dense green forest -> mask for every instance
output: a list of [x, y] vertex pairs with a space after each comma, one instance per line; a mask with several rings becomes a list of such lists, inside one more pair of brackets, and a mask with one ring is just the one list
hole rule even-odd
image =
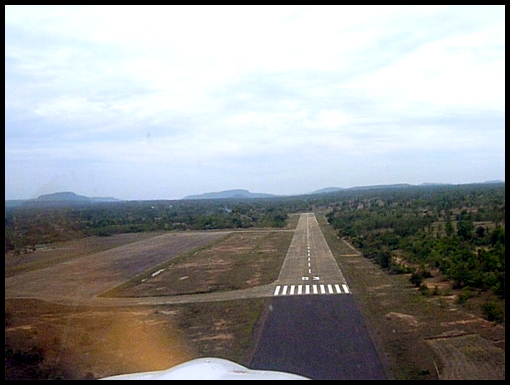
[[471, 288], [481, 290], [490, 290], [504, 299], [505, 285], [505, 185], [473, 185], [404, 189], [397, 191], [373, 191], [357, 197], [351, 196], [341, 198], [331, 204], [332, 209], [327, 215], [328, 220], [338, 231], [339, 236], [349, 238], [354, 246], [361, 249], [365, 257], [372, 259], [382, 267], [393, 273], [412, 272], [411, 279], [418, 287], [427, 274], [429, 269], [438, 269], [453, 282], [453, 288]]
[[144, 201], [84, 204], [21, 206], [5, 209], [5, 252], [13, 250], [17, 253], [34, 249], [36, 245], [69, 240], [89, 236], [107, 236], [119, 233], [154, 231], [189, 230], [230, 229], [256, 227], [283, 227], [287, 220], [287, 213], [277, 202], [263, 201]]

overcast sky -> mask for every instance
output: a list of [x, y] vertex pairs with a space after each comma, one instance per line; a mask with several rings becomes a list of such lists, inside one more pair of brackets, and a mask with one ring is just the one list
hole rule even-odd
[[23, 199], [63, 190], [89, 196], [112, 196], [123, 199], [177, 199], [192, 194], [238, 188], [276, 194], [299, 194], [327, 187], [425, 182], [468, 183], [504, 178], [505, 166], [505, 6], [333, 6], [329, 7], [83, 6], [6, 6], [5, 49], [5, 199]]

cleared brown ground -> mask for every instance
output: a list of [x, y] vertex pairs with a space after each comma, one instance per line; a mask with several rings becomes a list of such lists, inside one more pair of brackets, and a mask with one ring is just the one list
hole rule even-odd
[[505, 380], [505, 355], [501, 353], [501, 349], [496, 347], [487, 340], [477, 335], [461, 335], [437, 337], [427, 341], [434, 349], [444, 364], [443, 370], [440, 374], [440, 380], [460, 380], [464, 379], [475, 380], [495, 379], [500, 380]]
[[257, 232], [236, 232], [232, 233], [222, 240], [175, 261], [150, 274], [146, 274], [107, 294], [108, 296], [125, 297], [145, 297], [208, 293], [246, 289], [267, 284], [276, 280], [292, 238], [293, 232], [255, 231]]
[[227, 236], [226, 232], [192, 232], [188, 233], [173, 233], [157, 236], [104, 251], [79, 257], [67, 259], [63, 262], [54, 264], [48, 267], [23, 273], [5, 279], [5, 298], [21, 297], [34, 298], [56, 302], [78, 303], [87, 304], [95, 296], [124, 282], [146, 271], [172, 259], [182, 254], [204, 246]]
[[409, 280], [410, 274], [398, 275], [391, 275], [369, 260], [354, 252], [352, 247], [338, 237], [333, 229], [327, 225], [325, 217], [317, 214], [324, 235], [357, 301], [388, 377], [394, 379], [504, 379], [505, 337], [505, 326], [492, 323], [483, 319], [477, 314], [455, 303], [456, 293], [449, 288], [448, 284], [436, 276], [429, 280], [428, 286], [444, 289], [447, 294], [428, 297], [421, 295]]
[[[157, 284], [176, 285], [178, 292], [200, 292], [204, 284], [235, 288], [252, 287], [276, 279], [293, 232], [259, 231], [252, 232], [198, 232], [166, 234], [136, 241], [129, 237], [100, 245], [107, 250], [98, 251], [93, 239], [51, 247], [53, 255], [46, 260], [34, 258], [29, 267], [6, 279], [5, 326], [5, 379], [74, 379], [97, 378], [119, 374], [166, 369], [190, 359], [202, 357], [217, 357], [248, 365], [254, 342], [252, 337], [266, 299], [250, 299], [170, 305], [122, 307], [92, 307], [92, 300], [95, 296], [126, 281], [139, 282], [140, 277], [164, 278], [164, 274], [151, 276], [175, 258], [174, 277], [184, 278], [183, 271], [190, 278], [173, 281], [171, 274]], [[32, 299], [12, 298], [20, 296], [32, 297]]]
[[145, 233], [138, 233], [118, 234], [106, 237], [89, 237], [72, 241], [55, 243], [47, 245], [41, 245], [37, 247], [36, 251], [17, 255], [12, 251], [5, 255], [5, 278], [20, 274], [29, 271], [36, 270], [59, 263], [101, 252], [106, 250], [144, 240], [163, 234], [162, 232], [149, 232]]
[[251, 338], [265, 301], [261, 299], [230, 301], [216, 303], [104, 309], [80, 306], [75, 307], [52, 304], [37, 300], [14, 299], [5, 301], [5, 379], [90, 379], [122, 374], [166, 369], [194, 358], [207, 357], [225, 358], [244, 365], [250, 362]]

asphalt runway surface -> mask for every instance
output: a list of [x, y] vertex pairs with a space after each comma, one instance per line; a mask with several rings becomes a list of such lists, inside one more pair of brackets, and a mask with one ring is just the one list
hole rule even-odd
[[297, 374], [312, 379], [387, 379], [365, 327], [362, 316], [355, 305], [353, 297], [348, 295], [316, 295], [314, 296], [293, 296], [273, 298], [266, 311], [266, 318], [250, 368], [254, 369], [279, 371]]
[[287, 254], [271, 301], [265, 310], [264, 319], [251, 365], [252, 369], [289, 372], [313, 379], [386, 379], [385, 375], [351, 291], [325, 239], [313, 213], [302, 214]]

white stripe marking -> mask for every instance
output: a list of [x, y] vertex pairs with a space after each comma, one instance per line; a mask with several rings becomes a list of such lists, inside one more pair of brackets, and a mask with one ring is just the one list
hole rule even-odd
[[333, 289], [331, 284], [328, 284], [328, 290], [330, 294], [334, 294]]
[[349, 294], [350, 292], [347, 286], [348, 285], [342, 285], [343, 288], [346, 293]]
[[164, 271], [165, 271], [165, 269], [161, 269], [157, 271], [156, 272], [151, 274], [152, 278], [153, 277], [159, 274]]
[[341, 294], [342, 293], [339, 285], [337, 284], [335, 284], [335, 287], [338, 294]]
[[310, 287], [311, 286], [307, 285], [305, 287], [305, 294], [310, 294]]
[[311, 274], [311, 269], [308, 269], [309, 274]]
[[302, 293], [302, 285], [298, 285], [298, 293], [296, 294], [301, 295]]
[[321, 293], [324, 294], [326, 293], [325, 288], [326, 287], [322, 284], [320, 285], [321, 291]]
[[290, 288], [290, 292], [289, 295], [294, 295], [295, 284], [294, 286], [293, 284]]
[[278, 296], [281, 286], [277, 286], [274, 293], [274, 296]]
[[288, 286], [286, 284], [283, 288], [283, 290], [282, 295], [286, 295]]
[[314, 294], [318, 294], [317, 287], [317, 285], [313, 285], [313, 292]]

